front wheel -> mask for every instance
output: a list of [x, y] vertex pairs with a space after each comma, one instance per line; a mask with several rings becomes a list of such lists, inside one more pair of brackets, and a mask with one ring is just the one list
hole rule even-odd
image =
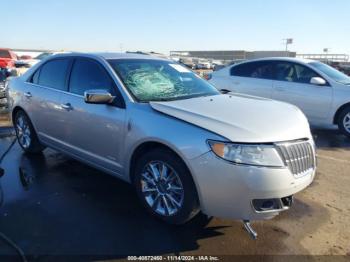
[[342, 111], [339, 116], [338, 121], [338, 126], [341, 132], [348, 137], [350, 137], [350, 106], [349, 106], [342, 110]]
[[29, 118], [24, 112], [20, 110], [15, 114], [14, 119], [14, 126], [16, 133], [17, 139], [19, 144], [26, 153], [38, 153], [42, 152], [44, 148], [40, 143], [38, 139], [35, 131], [31, 122]]
[[134, 182], [137, 193], [144, 207], [154, 216], [170, 224], [184, 224], [196, 215], [199, 211], [199, 203], [195, 186], [189, 171], [183, 161], [176, 155], [168, 150], [162, 149], [157, 149], [143, 155], [137, 162], [135, 170]]

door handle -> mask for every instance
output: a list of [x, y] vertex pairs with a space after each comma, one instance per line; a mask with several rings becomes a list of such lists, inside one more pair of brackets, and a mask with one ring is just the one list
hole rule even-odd
[[65, 103], [67, 104], [62, 104], [60, 105], [62, 109], [64, 109], [68, 111], [72, 110], [73, 108], [70, 103]]
[[29, 98], [33, 97], [32, 96], [31, 92], [25, 92], [24, 95], [25, 97]]

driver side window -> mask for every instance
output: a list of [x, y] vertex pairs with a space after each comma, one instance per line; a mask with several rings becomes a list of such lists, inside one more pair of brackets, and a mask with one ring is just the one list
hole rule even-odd
[[315, 77], [319, 77], [319, 75], [315, 72], [309, 68], [299, 64], [294, 64], [294, 66], [296, 74], [296, 82], [300, 83], [304, 83], [309, 84], [312, 78]]
[[70, 92], [79, 95], [83, 96], [85, 91], [89, 90], [98, 89], [102, 89], [107, 91], [113, 94], [113, 87], [112, 80], [108, 74], [101, 65], [94, 61], [89, 59], [82, 59], [78, 58], [74, 63], [71, 74], [69, 88]]
[[279, 62], [275, 64], [276, 80], [281, 81], [293, 82], [298, 83], [310, 84], [311, 79], [314, 77], [319, 77], [319, 75], [311, 69], [305, 66], [299, 64], [287, 62]]

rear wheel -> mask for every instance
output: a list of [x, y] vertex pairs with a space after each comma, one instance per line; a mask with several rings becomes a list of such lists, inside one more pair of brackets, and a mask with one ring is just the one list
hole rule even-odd
[[17, 139], [19, 144], [25, 152], [30, 153], [37, 153], [42, 152], [44, 148], [40, 143], [38, 139], [35, 131], [31, 122], [29, 118], [25, 113], [25, 112], [21, 110], [17, 112], [16, 113], [14, 117], [14, 126], [16, 133]]
[[180, 158], [169, 150], [162, 149], [158, 149], [147, 153], [138, 160], [135, 170], [134, 182], [138, 196], [146, 209], [154, 216], [170, 224], [184, 224], [196, 215], [199, 211], [199, 203], [195, 186], [189, 171], [186, 166]]
[[350, 106], [347, 107], [341, 111], [341, 112], [338, 119], [338, 126], [341, 132], [348, 137], [350, 137]]

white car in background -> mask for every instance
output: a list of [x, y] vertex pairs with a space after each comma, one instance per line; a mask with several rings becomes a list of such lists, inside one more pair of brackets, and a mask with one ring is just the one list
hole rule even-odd
[[193, 70], [206, 70], [211, 68], [211, 64], [208, 62], [201, 62], [194, 64], [192, 67]]
[[210, 76], [210, 81], [217, 89], [230, 91], [279, 100], [293, 104], [300, 108], [304, 112], [311, 124], [318, 125], [333, 124], [338, 125], [339, 129], [347, 136], [350, 137], [350, 77], [323, 63], [311, 60], [292, 58], [265, 58], [263, 59], [251, 60], [230, 66], [215, 72]]

